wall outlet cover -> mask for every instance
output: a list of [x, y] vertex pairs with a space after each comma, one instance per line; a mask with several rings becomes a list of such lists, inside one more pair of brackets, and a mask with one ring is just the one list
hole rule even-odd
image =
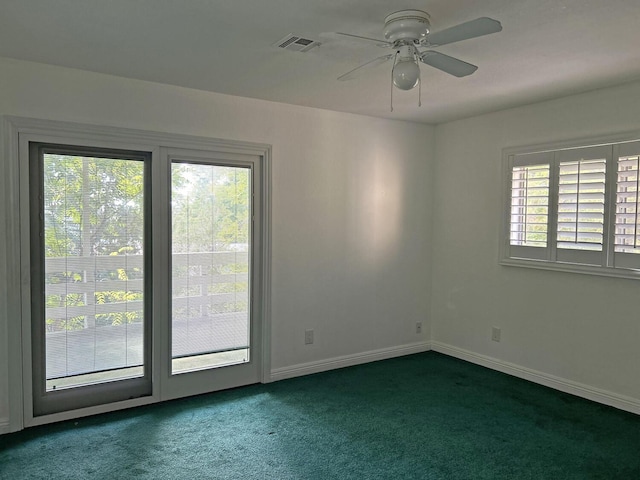
[[496, 327], [492, 327], [492, 341], [499, 342], [500, 342], [501, 336], [501, 332], [500, 328]]
[[309, 345], [314, 343], [314, 330], [310, 329], [312, 330], [306, 330], [305, 333], [305, 344]]

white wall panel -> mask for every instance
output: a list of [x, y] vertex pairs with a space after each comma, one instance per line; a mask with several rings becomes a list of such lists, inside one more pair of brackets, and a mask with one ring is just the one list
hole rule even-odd
[[[502, 196], [501, 155], [503, 148], [605, 135], [636, 130], [640, 132], [640, 83], [635, 83], [444, 124], [436, 127], [436, 148], [433, 275], [432, 340], [453, 347], [626, 397], [640, 400], [640, 313], [638, 299], [640, 284], [637, 280], [621, 279], [502, 266], [498, 265], [498, 249], [501, 233]], [[501, 327], [501, 343], [491, 341], [491, 326]]]
[[[428, 341], [429, 335], [429, 300], [432, 191], [433, 127], [260, 101], [9, 59], [0, 59], [0, 115], [13, 115], [272, 144], [272, 370]], [[0, 364], [19, 369], [20, 358], [8, 358], [5, 338], [0, 340]], [[8, 384], [6, 369], [0, 368], [0, 393], [16, 387]], [[315, 329], [315, 344], [304, 346], [304, 330]], [[20, 319], [0, 317], [0, 330]], [[6, 415], [6, 399], [0, 394], [0, 415]], [[415, 334], [416, 321], [423, 321], [423, 334]]]

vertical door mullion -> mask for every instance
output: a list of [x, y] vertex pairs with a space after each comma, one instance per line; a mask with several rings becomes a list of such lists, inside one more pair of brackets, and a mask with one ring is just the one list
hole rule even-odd
[[170, 371], [171, 285], [170, 279], [171, 265], [170, 217], [171, 207], [170, 192], [171, 188], [170, 165], [166, 148], [162, 147], [153, 152], [151, 177], [154, 187], [154, 200], [152, 210], [153, 220], [151, 229], [154, 241], [153, 246], [153, 311], [152, 320], [154, 328], [153, 332], [153, 364], [154, 368], [153, 383], [154, 397], [160, 399], [162, 390]]

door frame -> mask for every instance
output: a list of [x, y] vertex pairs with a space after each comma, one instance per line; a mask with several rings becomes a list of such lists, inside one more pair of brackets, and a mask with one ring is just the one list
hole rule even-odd
[[[8, 312], [20, 312], [19, 318], [7, 318], [6, 359], [10, 373], [7, 384], [9, 407], [9, 421], [5, 431], [16, 431], [26, 427], [102, 413], [161, 401], [182, 396], [174, 392], [162, 394], [163, 379], [158, 368], [153, 368], [153, 392], [151, 396], [34, 417], [33, 413], [30, 286], [31, 282], [29, 236], [29, 190], [28, 173], [29, 141], [150, 152], [152, 183], [161, 179], [163, 164], [161, 150], [167, 148], [186, 149], [233, 154], [255, 155], [259, 157], [261, 173], [259, 180], [261, 186], [259, 207], [262, 223], [255, 233], [259, 237], [260, 249], [259, 263], [254, 266], [260, 282], [256, 287], [257, 316], [256, 321], [261, 330], [259, 381], [265, 383], [270, 381], [271, 367], [271, 144], [234, 141], [213, 138], [66, 122], [6, 116], [2, 119], [2, 141], [8, 167], [9, 181], [18, 187], [5, 191], [5, 207], [18, 209], [19, 216], [6, 211], [9, 234], [5, 246], [8, 272], [20, 272], [20, 295], [9, 297]], [[153, 272], [153, 318], [168, 318], [168, 307], [162, 307], [162, 298], [169, 290], [169, 281], [158, 276], [162, 255], [155, 254], [161, 243], [154, 238]], [[162, 347], [169, 341], [167, 328], [154, 328], [152, 336], [153, 365], [159, 365], [162, 360]], [[160, 203], [159, 212], [168, 207], [168, 189], [155, 188], [153, 201]], [[153, 236], [159, 230], [168, 231], [168, 214], [161, 219], [156, 211], [152, 228]]]

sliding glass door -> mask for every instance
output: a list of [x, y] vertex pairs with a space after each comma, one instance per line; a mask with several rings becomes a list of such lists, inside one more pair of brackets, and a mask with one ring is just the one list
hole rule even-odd
[[170, 165], [171, 187], [170, 197], [171, 219], [171, 275], [170, 370], [166, 383], [165, 395], [172, 397], [181, 392], [201, 393], [203, 385], [225, 388], [258, 381], [259, 333], [254, 322], [256, 305], [253, 287], [256, 276], [253, 265], [258, 254], [255, 242], [255, 200], [258, 187], [254, 179], [259, 173], [258, 157], [233, 154], [216, 155], [195, 151], [173, 150], [167, 153]]
[[96, 141], [97, 147], [29, 140], [22, 143], [28, 161], [22, 181], [28, 194], [28, 218], [21, 227], [29, 239], [23, 272], [29, 272], [30, 291], [23, 296], [25, 354], [25, 424], [33, 424], [73, 416], [74, 409], [83, 415], [119, 408], [214, 391], [259, 382], [262, 374], [262, 295], [264, 272], [262, 242], [262, 156], [252, 153], [198, 149], [174, 148], [150, 145], [134, 150], [111, 148], [112, 141]]
[[89, 406], [97, 402], [114, 401], [151, 394], [149, 359], [150, 327], [148, 318], [149, 274], [147, 239], [148, 207], [148, 155], [144, 153], [40, 144], [30, 146], [32, 261], [32, 334], [34, 414], [38, 415]]

